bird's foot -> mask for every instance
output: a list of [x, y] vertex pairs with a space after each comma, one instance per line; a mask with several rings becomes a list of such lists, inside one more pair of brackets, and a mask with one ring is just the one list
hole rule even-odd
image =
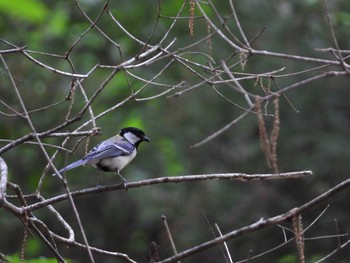
[[123, 183], [123, 188], [126, 190], [128, 190], [128, 183], [126, 179], [121, 175], [119, 171], [116, 171], [120, 178], [122, 179]]
[[128, 181], [126, 181], [126, 179], [120, 175], [121, 178], [123, 182], [123, 187], [127, 192], [128, 188]]
[[101, 184], [99, 182], [99, 169], [97, 169], [96, 180], [96, 187], [101, 187]]
[[129, 182], [125, 181], [123, 183], [123, 187], [127, 192], [128, 190], [128, 183]]

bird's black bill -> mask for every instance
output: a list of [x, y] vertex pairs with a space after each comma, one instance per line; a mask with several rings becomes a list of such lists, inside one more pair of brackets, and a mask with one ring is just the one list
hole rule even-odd
[[143, 142], [144, 141], [150, 142], [151, 140], [146, 136], [144, 136], [143, 138]]

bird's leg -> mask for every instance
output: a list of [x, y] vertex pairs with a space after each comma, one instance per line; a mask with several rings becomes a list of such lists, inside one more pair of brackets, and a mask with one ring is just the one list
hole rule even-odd
[[127, 184], [128, 186], [128, 184], [127, 180], [121, 175], [119, 170], [116, 170], [117, 173], [122, 180], [123, 182], [124, 187], [127, 191], [128, 187]]
[[100, 170], [97, 166], [97, 170], [96, 181], [96, 186], [99, 187], [100, 186], [99, 181], [99, 174]]

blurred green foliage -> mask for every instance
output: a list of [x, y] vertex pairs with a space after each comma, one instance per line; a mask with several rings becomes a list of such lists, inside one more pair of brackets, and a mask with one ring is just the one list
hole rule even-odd
[[[278, 156], [281, 171], [312, 169], [315, 177], [290, 181], [238, 182], [213, 181], [187, 184], [163, 185], [77, 198], [77, 206], [91, 245], [128, 254], [137, 261], [148, 261], [148, 244], [154, 240], [161, 246], [161, 256], [166, 257], [172, 254], [160, 216], [166, 215], [179, 251], [183, 250], [213, 238], [208, 224], [217, 222], [225, 233], [264, 218], [275, 215], [302, 204], [348, 177], [350, 166], [350, 95], [348, 78], [330, 78], [286, 93], [288, 98], [300, 113], [297, 113], [284, 98], [280, 99], [281, 132], [278, 145]], [[79, 158], [97, 143], [113, 135], [123, 126], [137, 126], [145, 130], [153, 142], [140, 146], [138, 158], [122, 173], [129, 181], [154, 177], [225, 172], [269, 173], [260, 146], [256, 117], [251, 115], [214, 140], [199, 148], [190, 147], [233, 120], [243, 111], [224, 100], [207, 84], [178, 97], [163, 97], [145, 101], [130, 100], [114, 111], [97, 120], [97, 126], [102, 127], [102, 135], [91, 138], [87, 147], [82, 142], [73, 155], [61, 153], [54, 161], [58, 168]], [[298, 55], [331, 57], [314, 50], [333, 46], [325, 19], [322, 1], [285, 0], [276, 2], [248, 0], [235, 3], [237, 12], [248, 39], [252, 39], [266, 26], [265, 32], [253, 43], [255, 48]], [[25, 45], [31, 50], [63, 55], [90, 25], [73, 1], [16, 1], [0, 1], [0, 37], [19, 46]], [[138, 54], [142, 48], [123, 33], [108, 16], [104, 15], [97, 25], [120, 46], [120, 50], [108, 41], [94, 28], [79, 43], [70, 55], [77, 72], [85, 73], [97, 64], [115, 65]], [[70, 89], [70, 80], [34, 65], [21, 54], [5, 54], [4, 58], [8, 64], [28, 109], [33, 110], [65, 99]], [[35, 191], [46, 162], [38, 146], [27, 144], [14, 148], [3, 155], [8, 164], [11, 182], [19, 184], [25, 194]], [[138, 1], [111, 1], [110, 10], [126, 29], [143, 41], [147, 41], [153, 29], [158, 10], [158, 1], [153, 0], [146, 3]], [[119, 72], [102, 92], [92, 105], [95, 115], [99, 114], [125, 99], [143, 86], [143, 82]], [[235, 260], [248, 257], [250, 252], [259, 253], [284, 241], [279, 228], [274, 234], [264, 231], [229, 242]], [[345, 193], [330, 199], [331, 206], [317, 226], [313, 236], [335, 234], [333, 219], [337, 220], [341, 232], [349, 230], [348, 198]], [[21, 222], [0, 209], [0, 251], [7, 254], [19, 253], [23, 230]], [[330, 10], [341, 49], [349, 49], [350, 1], [329, 1]], [[286, 66], [285, 74], [308, 69], [309, 64], [266, 57], [252, 57], [242, 72], [264, 72]], [[39, 132], [47, 130], [63, 122], [70, 102], [66, 101], [50, 109], [29, 114]], [[195, 19], [194, 37], [189, 37], [188, 20], [183, 18], [170, 34], [169, 39], [178, 38], [174, 45], [177, 48], [196, 41], [207, 33], [207, 25], [203, 19]], [[31, 131], [21, 118], [0, 114], [0, 139], [14, 140]], [[95, 185], [96, 173], [92, 167], [83, 167], [68, 174], [68, 180], [73, 190]], [[156, 81], [164, 83], [179, 83], [184, 79], [189, 86], [199, 79], [182, 66], [172, 65]], [[233, 49], [213, 36], [211, 52], [208, 44], [203, 43], [190, 50], [208, 53], [219, 61], [232, 55]], [[0, 97], [16, 110], [22, 111], [2, 64], [0, 68]], [[32, 258], [47, 257], [24, 262], [52, 262], [52, 255], [41, 241], [29, 239], [25, 254]], [[336, 239], [307, 241], [307, 259], [328, 253], [337, 245]], [[295, 244], [262, 257], [260, 262], [297, 262]], [[98, 69], [83, 83], [86, 94], [91, 96], [111, 72], [104, 69]], [[66, 59], [36, 54], [31, 55], [56, 69], [72, 71]], [[54, 196], [64, 191], [57, 179], [49, 176], [45, 179], [42, 194], [47, 197]], [[76, 1], [93, 20], [103, 9], [104, 1]], [[189, 259], [188, 262], [216, 262], [223, 257], [219, 247]], [[51, 214], [43, 209], [35, 213], [53, 230], [65, 236], [63, 228]], [[132, 73], [150, 79], [166, 65], [162, 61], [152, 67], [131, 70]], [[150, 44], [158, 43], [171, 24], [172, 19], [161, 18]], [[181, 1], [161, 1], [161, 15], [174, 16], [181, 5]], [[75, 228], [75, 221], [68, 203], [60, 203], [54, 206]], [[83, 263], [88, 257], [77, 249], [65, 250], [65, 257]], [[223, 85], [217, 89], [240, 105], [245, 101]], [[158, 94], [163, 89], [152, 85], [140, 93], [137, 98], [144, 98]], [[84, 104], [82, 93], [77, 90], [71, 117], [78, 112]], [[303, 216], [306, 227], [325, 207], [318, 207]], [[230, 14], [228, 1], [218, 1], [215, 5], [222, 16]], [[275, 80], [281, 87], [303, 79], [299, 75], [289, 78]], [[113, 174], [101, 176], [101, 184], [119, 183], [119, 178]], [[341, 262], [350, 257], [349, 252], [343, 250], [335, 255], [333, 262]], [[187, 58], [199, 62], [212, 61], [205, 56], [189, 53]], [[251, 92], [260, 93], [253, 80], [241, 82]], [[88, 114], [81, 121], [67, 128], [71, 131], [88, 119]], [[49, 138], [44, 143], [59, 144], [63, 139]], [[98, 256], [99, 262], [114, 262], [114, 258]], [[11, 113], [1, 103], [1, 112]], [[71, 149], [78, 139], [73, 139], [69, 145]], [[1, 42], [0, 49], [8, 49], [7, 45]], [[51, 154], [56, 150], [47, 146], [47, 151]], [[184, 15], [190, 13], [186, 5]], [[11, 262], [18, 262], [14, 256]]]
[[[6, 260], [7, 259], [9, 263], [56, 263], [57, 261], [57, 259], [55, 258], [48, 258], [42, 257], [34, 259], [24, 260], [22, 261], [18, 255], [13, 255], [11, 256], [6, 256]], [[67, 260], [67, 262], [71, 262], [73, 261]]]
[[13, 20], [17, 20], [19, 22], [23, 22], [35, 24], [43, 24], [48, 15], [49, 11], [46, 5], [40, 1], [34, 0], [22, 1], [24, 0], [15, 0], [11, 1], [0, 1], [0, 12], [7, 15], [9, 19]]

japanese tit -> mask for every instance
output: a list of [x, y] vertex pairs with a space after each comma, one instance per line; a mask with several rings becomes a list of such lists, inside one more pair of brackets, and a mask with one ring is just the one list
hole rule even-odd
[[[88, 153], [81, 159], [68, 165], [58, 171], [62, 173], [72, 169], [86, 164], [90, 164], [97, 168], [98, 170], [102, 170], [106, 172], [116, 172], [120, 177], [123, 181], [125, 185], [127, 182], [120, 173], [123, 168], [133, 160], [137, 153], [138, 146], [144, 141], [149, 142], [150, 140], [143, 131], [137, 128], [133, 127], [128, 127], [120, 130], [119, 134], [116, 135], [104, 141], [96, 146]], [[57, 174], [53, 174], [54, 176]]]

